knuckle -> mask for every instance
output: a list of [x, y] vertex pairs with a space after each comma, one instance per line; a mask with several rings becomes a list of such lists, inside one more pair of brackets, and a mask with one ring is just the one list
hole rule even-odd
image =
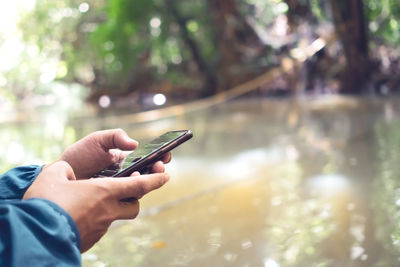
[[64, 173], [67, 177], [74, 177], [75, 175], [73, 170], [71, 166], [68, 162], [61, 160], [62, 161], [58, 161], [55, 166], [57, 166], [58, 170], [59, 170]]
[[62, 161], [58, 161], [57, 164], [62, 168], [65, 170], [70, 171], [68, 170], [72, 170], [72, 168], [68, 162], [61, 160]]
[[126, 134], [124, 130], [121, 128], [116, 128], [111, 131], [115, 134], [114, 135], [120, 136], [118, 135], [124, 135]]
[[93, 132], [86, 136], [84, 139], [89, 140], [94, 140], [98, 138], [100, 135], [101, 137], [102, 132], [105, 132], [103, 131], [97, 131]]

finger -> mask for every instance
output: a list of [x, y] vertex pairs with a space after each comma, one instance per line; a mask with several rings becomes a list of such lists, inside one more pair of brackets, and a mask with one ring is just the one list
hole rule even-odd
[[172, 157], [171, 152], [169, 152], [165, 154], [161, 159], [161, 161], [165, 163], [169, 163], [170, 162]]
[[165, 173], [154, 173], [156, 174], [142, 175], [133, 177], [117, 178], [119, 179], [109, 178], [104, 178], [108, 184], [112, 187], [112, 191], [114, 194], [119, 200], [129, 198], [134, 198], [138, 199], [151, 191], [156, 189], [160, 187], [166, 183], [169, 179], [169, 175]]
[[132, 219], [136, 218], [140, 210], [140, 205], [138, 200], [136, 199], [132, 199], [128, 201], [119, 201], [119, 205], [118, 210], [117, 219]]
[[124, 130], [120, 129], [112, 129], [110, 130], [99, 131], [95, 133], [95, 137], [104, 149], [106, 152], [107, 150], [117, 148], [123, 150], [133, 150], [137, 148], [138, 144], [138, 142], [130, 138], [129, 137]]
[[110, 156], [111, 154], [112, 162], [114, 163], [118, 162], [122, 162], [130, 152], [118, 150], [119, 149], [110, 149], [109, 152]]
[[154, 164], [153, 164], [152, 168], [152, 172], [155, 173], [161, 173], [165, 171], [164, 164], [162, 161], [158, 161]]
[[132, 177], [141, 175], [140, 174], [140, 172], [137, 171], [133, 172], [130, 176]]

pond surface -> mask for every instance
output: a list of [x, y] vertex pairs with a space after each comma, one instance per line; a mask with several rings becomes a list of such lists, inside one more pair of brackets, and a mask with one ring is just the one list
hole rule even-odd
[[[72, 121], [49, 120], [49, 123], [19, 123], [0, 132], [4, 142], [14, 140], [7, 151], [21, 150], [26, 159], [50, 159], [59, 155], [66, 145], [95, 130], [117, 126], [124, 129], [134, 138], [143, 142], [169, 130], [180, 129], [191, 129], [195, 137], [173, 152], [173, 161], [166, 166], [172, 180], [161, 189], [150, 194], [141, 200], [141, 212], [137, 220], [116, 222], [100, 242], [83, 255], [83, 266], [258, 266], [270, 267], [283, 266], [400, 266], [400, 107], [397, 99], [362, 99], [326, 97], [309, 100], [297, 100], [240, 99], [199, 111], [146, 123], [136, 123], [123, 116], [112, 123], [100, 117], [88, 120]], [[29, 133], [30, 138], [18, 137], [17, 132]], [[12, 164], [19, 163], [17, 157]]]
[[83, 256], [84, 266], [355, 266], [400, 266], [400, 110], [395, 100], [336, 98], [321, 98], [304, 101], [252, 99], [237, 100], [201, 111], [149, 123], [135, 124], [124, 122], [120, 125], [134, 137], [154, 136], [169, 129], [192, 129], [194, 138], [174, 151], [173, 160], [166, 168], [173, 178], [166, 186], [141, 200], [141, 214], [136, 220], [116, 222], [102, 240]]

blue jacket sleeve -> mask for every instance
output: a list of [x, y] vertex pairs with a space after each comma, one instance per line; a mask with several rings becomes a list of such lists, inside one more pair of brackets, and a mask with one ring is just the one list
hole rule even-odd
[[33, 165], [29, 165], [27, 166], [23, 166], [12, 169], [0, 176], [0, 200], [22, 199], [23, 196], [28, 188], [39, 174], [41, 171], [43, 166]]
[[27, 166], [23, 166], [12, 169], [0, 176], [0, 266], [81, 266], [80, 249], [80, 235], [76, 226], [69, 214], [56, 204], [50, 201], [42, 199], [34, 199], [22, 200], [24, 194], [29, 187], [42, 170], [42, 166], [32, 165]]
[[80, 236], [75, 224], [71, 217], [60, 207], [56, 204], [47, 200], [41, 199], [31, 199], [27, 200], [0, 201], [0, 266], [81, 266], [80, 249]]

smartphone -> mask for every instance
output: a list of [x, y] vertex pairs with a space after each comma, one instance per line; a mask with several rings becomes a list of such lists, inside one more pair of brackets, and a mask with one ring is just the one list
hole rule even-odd
[[150, 172], [152, 165], [163, 157], [163, 155], [188, 140], [191, 139], [193, 135], [191, 130], [179, 130], [177, 131], [170, 131], [163, 134], [148, 143], [143, 145], [139, 145], [139, 147], [127, 156], [122, 162], [112, 165], [96, 174], [94, 177], [125, 177], [138, 170], [141, 174]]

